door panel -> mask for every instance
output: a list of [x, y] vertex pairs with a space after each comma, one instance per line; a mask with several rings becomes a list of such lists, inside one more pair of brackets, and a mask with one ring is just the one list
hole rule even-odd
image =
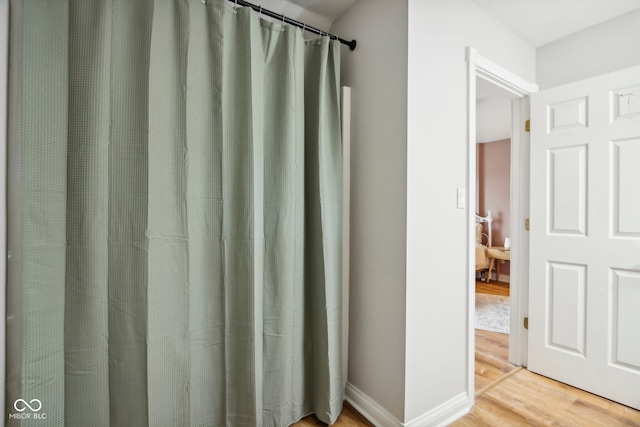
[[547, 321], [549, 328], [546, 345], [562, 350], [581, 355], [585, 354], [585, 339], [586, 321], [585, 317], [586, 309], [585, 305], [586, 295], [586, 266], [580, 265], [557, 263], [548, 263], [549, 278], [547, 282], [549, 286], [547, 293], [549, 297], [549, 317]]
[[531, 96], [531, 195], [529, 343], [528, 368], [533, 371], [633, 407], [640, 410], [640, 66], [538, 92]]
[[640, 238], [640, 197], [639, 184], [637, 180], [636, 172], [640, 164], [640, 137], [621, 141], [612, 141], [612, 168], [613, 180], [612, 203], [613, 235], [617, 237], [631, 237]]
[[640, 324], [637, 320], [638, 314], [637, 308], [640, 304], [640, 272], [618, 270], [612, 269], [612, 301], [611, 305], [612, 323], [611, 339], [612, 355], [612, 363], [622, 368], [627, 368], [640, 373], [640, 348], [632, 344], [640, 338]]
[[547, 169], [550, 175], [547, 179], [550, 184], [549, 217], [547, 221], [550, 227], [549, 232], [555, 234], [569, 234], [586, 235], [586, 210], [587, 154], [587, 145], [582, 145], [550, 149], [548, 153], [548, 164]]

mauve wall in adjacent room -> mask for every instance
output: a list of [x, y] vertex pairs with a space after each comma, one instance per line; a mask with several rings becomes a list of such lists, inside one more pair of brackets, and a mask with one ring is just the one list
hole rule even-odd
[[[486, 210], [491, 210], [493, 219], [492, 236], [492, 246], [504, 246], [504, 237], [509, 237], [510, 231], [510, 148], [510, 139], [477, 144], [478, 170], [478, 207], [480, 216], [486, 216]], [[509, 275], [509, 262], [505, 260], [505, 263], [500, 265], [500, 275]]]

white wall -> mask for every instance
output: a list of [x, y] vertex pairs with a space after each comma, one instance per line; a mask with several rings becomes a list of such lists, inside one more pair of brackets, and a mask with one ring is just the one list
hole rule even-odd
[[346, 39], [357, 38], [357, 48], [352, 53], [344, 46], [342, 57], [342, 84], [352, 87], [351, 208], [351, 242], [349, 368], [349, 384], [355, 387], [399, 420], [404, 416], [405, 276], [406, 218], [407, 46], [407, 0], [362, 0], [335, 21], [331, 31]]
[[407, 266], [405, 394], [405, 421], [432, 414], [467, 395], [467, 378], [475, 374], [467, 366], [467, 335], [469, 292], [467, 280], [467, 223], [465, 210], [456, 208], [456, 187], [465, 188], [468, 176], [467, 107], [467, 69], [465, 57], [465, 46], [472, 46], [482, 55], [528, 81], [535, 81], [535, 49], [517, 36], [469, 0], [409, 0], [408, 96], [407, 235]]
[[[321, 2], [315, 1], [299, 1], [295, 2], [291, 0], [258, 0], [260, 1], [249, 1], [254, 4], [259, 5], [278, 14], [282, 14], [289, 18], [302, 22], [308, 25], [319, 29], [325, 31], [329, 30], [334, 19], [350, 6], [358, 0], [325, 0]], [[273, 19], [262, 16], [266, 19]], [[306, 35], [311, 37], [311, 33]]]
[[467, 91], [465, 48], [472, 45], [483, 55], [525, 79], [533, 82], [535, 71], [535, 49], [512, 33], [469, 0], [368, 0], [359, 2], [334, 22], [331, 32], [359, 40], [357, 50], [343, 53], [342, 82], [353, 88], [350, 338], [349, 383], [400, 422], [406, 424], [436, 419], [439, 410], [448, 410], [446, 405], [466, 399], [468, 371], [467, 325], [468, 321], [467, 243], [465, 210], [455, 209], [456, 187], [464, 188], [467, 181], [466, 95]]
[[476, 121], [477, 125], [476, 134], [476, 141], [480, 143], [489, 142], [511, 138], [511, 99], [504, 97], [495, 97], [479, 101], [476, 106]]
[[541, 47], [537, 48], [537, 82], [542, 89], [640, 64], [640, 9], [602, 23]]

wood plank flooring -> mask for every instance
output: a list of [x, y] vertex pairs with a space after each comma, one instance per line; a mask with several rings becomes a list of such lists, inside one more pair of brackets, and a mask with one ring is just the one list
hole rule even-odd
[[481, 281], [476, 281], [476, 293], [482, 293], [487, 294], [509, 296], [510, 294], [509, 283], [499, 282], [493, 281], [495, 282], [488, 283]]
[[[370, 422], [355, 410], [355, 409], [345, 401], [343, 409], [337, 421], [333, 426], [340, 427], [375, 427]], [[319, 421], [313, 414], [292, 425], [291, 427], [304, 427], [327, 426], [323, 422]]]
[[533, 373], [525, 369], [519, 369], [516, 373], [486, 391], [476, 398], [475, 404], [469, 413], [452, 424], [453, 427], [463, 427], [472, 426], [476, 427], [549, 426], [571, 426], [576, 427], [599, 426], [611, 427], [640, 425], [640, 412], [608, 400]]
[[477, 392], [483, 389], [505, 375], [517, 368], [508, 361], [508, 345], [509, 335], [503, 333], [487, 331], [476, 329], [475, 337], [476, 341], [475, 374], [475, 391]]
[[[452, 424], [453, 427], [469, 427], [563, 426], [576, 427], [600, 426], [605, 427], [640, 426], [640, 412], [630, 408], [514, 366], [508, 362], [508, 334], [476, 330], [475, 404], [469, 413]], [[345, 406], [335, 426], [344, 427], [374, 427], [372, 424], [345, 402]], [[500, 295], [509, 295], [509, 284], [476, 282], [476, 292]], [[325, 426], [313, 416], [309, 416], [292, 426], [296, 427]]]
[[[630, 408], [515, 366], [508, 363], [508, 335], [492, 332], [476, 330], [476, 364], [475, 368], [476, 396], [475, 404], [470, 413], [453, 423], [453, 427], [473, 426], [477, 427], [548, 426], [573, 426], [577, 427], [598, 426], [616, 427], [621, 426], [640, 426], [640, 412]], [[508, 284], [496, 282], [488, 283], [476, 281], [476, 292], [503, 295], [509, 295]]]

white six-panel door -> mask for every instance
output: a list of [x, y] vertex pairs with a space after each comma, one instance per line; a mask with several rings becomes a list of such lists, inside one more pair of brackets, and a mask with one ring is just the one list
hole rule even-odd
[[528, 369], [640, 410], [640, 67], [635, 67], [535, 93], [531, 96], [531, 161], [529, 339]]

